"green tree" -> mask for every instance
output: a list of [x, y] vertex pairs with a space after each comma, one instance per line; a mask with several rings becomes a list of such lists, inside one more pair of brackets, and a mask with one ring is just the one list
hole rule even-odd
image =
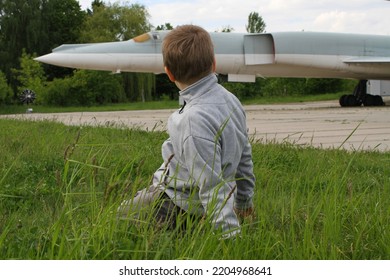
[[98, 104], [100, 105], [104, 104], [124, 102], [126, 99], [121, 82], [120, 76], [116, 75], [109, 75], [105, 72], [88, 70], [75, 70], [73, 76], [60, 79], [55, 79], [47, 84], [46, 94], [44, 98], [45, 104], [60, 106], [89, 106]]
[[322, 78], [320, 79], [316, 78], [312, 78], [310, 79], [306, 79], [305, 88], [305, 93], [308, 94], [316, 94], [331, 93], [336, 92], [342, 90], [343, 84], [342, 79], [328, 79]]
[[1, 65], [1, 69], [6, 75], [12, 85], [13, 82], [10, 69], [18, 66], [18, 60], [22, 53], [22, 49], [26, 49], [27, 53], [32, 53], [38, 50], [42, 49], [43, 42], [41, 41], [42, 27], [40, 5], [41, 7], [42, 0], [32, 0], [28, 1], [22, 0], [4, 0], [0, 2], [0, 16], [1, 40], [0, 45], [1, 49], [0, 58], [2, 62]]
[[[224, 82], [223, 83], [224, 86], [233, 93], [240, 99], [244, 99], [256, 96], [263, 94], [261, 92], [262, 83], [261, 79], [256, 79], [256, 83]], [[266, 25], [261, 16], [256, 12], [252, 12], [248, 17], [248, 25], [246, 25], [246, 28], [249, 33], [260, 33], [264, 32]], [[231, 32], [235, 30], [228, 25], [222, 29], [222, 32]]]
[[93, 2], [91, 4], [92, 10], [88, 8], [87, 11], [88, 15], [92, 15], [96, 9], [100, 7], [104, 7], [105, 5], [103, 1], [101, 0], [93, 0]]
[[13, 98], [13, 92], [10, 86], [8, 85], [7, 80], [4, 73], [0, 71], [0, 105], [9, 104], [11, 101], [12, 96]]
[[[155, 95], [155, 99], [159, 99], [164, 95], [168, 95], [171, 100], [178, 99], [177, 89], [176, 85], [169, 80], [168, 76], [164, 73], [163, 74], [159, 74], [155, 76], [156, 89], [154, 90], [156, 91]], [[166, 24], [158, 25], [156, 28], [157, 31], [166, 31], [174, 29], [174, 27], [169, 23], [164, 23]]]
[[[92, 6], [92, 10], [89, 14], [84, 24], [80, 39], [82, 42], [95, 43], [100, 42], [129, 40], [134, 37], [149, 31], [152, 27], [148, 20], [149, 16], [147, 9], [143, 6], [138, 4], [134, 4], [127, 6], [120, 6], [118, 3], [105, 5], [99, 1], [95, 1]], [[155, 78], [154, 74], [138, 73], [121, 73], [123, 83], [123, 87], [128, 100], [133, 101], [137, 101], [152, 100], [155, 88]]]
[[[79, 4], [77, 0], [1, 0], [0, 5], [0, 59], [1, 63], [0, 68], [6, 75], [10, 84], [15, 91], [18, 85], [12, 74], [11, 69], [16, 69], [19, 65], [19, 59], [22, 55], [23, 48], [29, 54], [36, 53], [40, 55], [47, 53], [53, 48], [64, 43], [77, 42], [79, 35], [79, 31], [82, 26], [84, 18], [85, 12], [82, 12]], [[68, 69], [44, 65], [44, 68], [51, 78], [70, 74]]]
[[225, 33], [229, 33], [234, 31], [234, 28], [229, 25], [225, 26], [224, 26], [221, 31], [221, 32]]
[[13, 74], [15, 75], [18, 82], [17, 93], [20, 94], [23, 90], [28, 89], [33, 90], [36, 94], [36, 102], [41, 104], [41, 99], [44, 94], [45, 90], [45, 86], [44, 86], [46, 79], [42, 66], [40, 63], [33, 60], [33, 56], [27, 54], [24, 49], [22, 55], [20, 59], [20, 68], [16, 69], [12, 69]]
[[266, 25], [261, 16], [256, 12], [251, 12], [248, 17], [248, 25], [246, 25], [246, 29], [248, 33], [261, 33], [265, 32]]
[[63, 78], [61, 79], [55, 78], [47, 84], [46, 93], [43, 97], [43, 103], [47, 105], [65, 106], [76, 105], [77, 102], [73, 101], [71, 96], [69, 96], [70, 89], [72, 85], [73, 82], [71, 78], [67, 77], [68, 78]]
[[133, 4], [129, 6], [121, 6], [117, 3], [106, 5], [98, 1], [95, 1], [93, 7], [85, 21], [80, 36], [81, 42], [88, 43], [119, 41], [127, 40], [151, 30], [151, 25], [148, 20], [149, 14], [147, 10], [144, 6], [137, 4]]
[[166, 23], [163, 25], [158, 25], [156, 28], [157, 31], [170, 30], [174, 29], [173, 28], [173, 27], [170, 23]]
[[48, 38], [46, 39], [44, 52], [48, 52], [53, 48], [65, 43], [74, 43], [78, 42], [83, 23], [85, 19], [86, 13], [82, 11], [79, 2], [76, 0], [43, 0], [42, 7], [42, 24], [44, 31], [44, 36]]
[[[106, 72], [98, 71], [84, 70], [80, 70], [76, 72], [78, 74], [86, 71], [87, 88], [93, 93], [94, 97], [93, 103], [101, 105], [111, 103], [118, 103], [126, 101], [126, 98], [122, 84], [122, 78], [118, 75], [107, 74]], [[76, 74], [74, 78], [78, 78]]]
[[[45, 43], [44, 47], [41, 51], [36, 50], [34, 51], [41, 55], [51, 52], [52, 49], [62, 44], [79, 42], [80, 32], [87, 13], [82, 11], [79, 2], [76, 0], [43, 0], [42, 9], [42, 26], [43, 30], [42, 39]], [[45, 64], [44, 68], [49, 80], [51, 80], [56, 77], [64, 77], [71, 74], [72, 70], [68, 68], [58, 67]]]

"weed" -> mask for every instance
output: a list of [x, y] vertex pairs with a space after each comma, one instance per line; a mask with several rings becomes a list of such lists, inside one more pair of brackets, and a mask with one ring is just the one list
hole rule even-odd
[[148, 185], [152, 174], [161, 164], [161, 144], [167, 136], [164, 132], [108, 127], [70, 127], [49, 121], [37, 122], [10, 120], [0, 120], [0, 233], [0, 255], [2, 259], [389, 259], [390, 221], [390, 168], [389, 153], [330, 150], [298, 147], [291, 144], [253, 143], [254, 170], [257, 180], [255, 199], [256, 220], [243, 224], [241, 237], [233, 240], [220, 240], [206, 221], [188, 221], [188, 231], [157, 229], [150, 221], [137, 228], [131, 221], [125, 222], [117, 220], [115, 212], [121, 201], [134, 195], [136, 191]]

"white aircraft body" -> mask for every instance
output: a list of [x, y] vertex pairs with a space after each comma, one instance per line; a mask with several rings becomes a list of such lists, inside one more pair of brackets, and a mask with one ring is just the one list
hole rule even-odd
[[[253, 34], [235, 33], [210, 33], [214, 45], [217, 64], [216, 71], [219, 75], [227, 76], [228, 81], [237, 82], [254, 82], [257, 77], [347, 78], [361, 80], [352, 95], [343, 96], [340, 100], [341, 106], [376, 105], [384, 105], [381, 97], [373, 97], [366, 93], [366, 80], [390, 80], [390, 36], [315, 32], [284, 32]], [[164, 73], [161, 49], [161, 44], [164, 37], [169, 31], [151, 31], [127, 41], [89, 44], [66, 44], [54, 49], [52, 53], [36, 58], [37, 61], [54, 65], [73, 68], [111, 71], [115, 73], [128, 72]]]

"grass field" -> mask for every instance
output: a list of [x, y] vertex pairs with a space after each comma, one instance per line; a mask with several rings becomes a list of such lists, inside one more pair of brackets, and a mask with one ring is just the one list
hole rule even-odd
[[[25, 113], [28, 108], [32, 108], [35, 113], [49, 113], [72, 112], [85, 112], [108, 111], [142, 110], [147, 109], [174, 109], [178, 107], [178, 100], [172, 100], [164, 99], [159, 101], [124, 103], [96, 106], [84, 107], [62, 107], [44, 106], [32, 104], [28, 105], [0, 106], [0, 114], [14, 114]], [[337, 100], [344, 92], [332, 94], [303, 95], [291, 96], [285, 96], [265, 97], [242, 100], [242, 103], [246, 105], [259, 104], [291, 103], [292, 102], [318, 101], [331, 100]]]
[[258, 183], [255, 197], [256, 221], [243, 224], [242, 238], [220, 241], [218, 235], [212, 234], [207, 223], [193, 224], [188, 232], [158, 230], [147, 224], [140, 227], [116, 219], [115, 210], [121, 201], [139, 189], [148, 185], [152, 174], [161, 163], [160, 146], [167, 136], [164, 132], [146, 132], [127, 128], [83, 127], [70, 127], [52, 122], [34, 122], [0, 119], [0, 259], [245, 259], [390, 259], [390, 153], [354, 152], [295, 147], [290, 144], [270, 144], [253, 143], [254, 168]]

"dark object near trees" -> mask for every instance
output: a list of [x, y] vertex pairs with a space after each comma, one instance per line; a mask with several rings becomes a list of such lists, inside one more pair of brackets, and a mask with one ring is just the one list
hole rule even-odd
[[26, 90], [23, 90], [19, 97], [20, 101], [23, 103], [28, 104], [33, 103], [36, 97], [36, 96], [35, 92], [29, 89], [24, 89]]

